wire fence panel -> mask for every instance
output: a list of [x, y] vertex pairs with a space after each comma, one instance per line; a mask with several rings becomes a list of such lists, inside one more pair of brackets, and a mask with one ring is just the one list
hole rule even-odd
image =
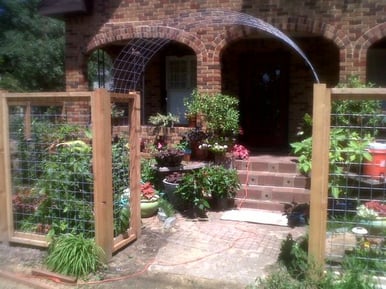
[[113, 210], [114, 218], [114, 238], [120, 234], [125, 234], [130, 226], [131, 213], [130, 210], [130, 200], [129, 177], [129, 158], [128, 137], [123, 135], [115, 138], [112, 147], [112, 154], [113, 184], [113, 198], [114, 206]]
[[9, 128], [11, 159], [12, 201], [14, 230], [39, 234], [49, 234], [56, 235], [66, 233], [82, 234], [88, 237], [94, 237], [93, 192], [92, 156], [91, 136], [89, 128], [90, 120], [90, 111], [62, 113], [63, 106], [9, 106]]
[[[328, 264], [350, 266], [360, 269], [371, 271], [377, 275], [385, 275], [386, 269], [386, 184], [385, 180], [386, 158], [386, 113], [382, 111], [382, 102], [370, 100], [351, 100], [347, 101], [333, 101], [332, 106], [330, 140], [329, 191], [326, 254]], [[339, 113], [344, 110], [352, 113]]]

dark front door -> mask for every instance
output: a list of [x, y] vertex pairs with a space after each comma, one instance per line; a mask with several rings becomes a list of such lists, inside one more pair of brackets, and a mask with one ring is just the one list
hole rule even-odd
[[242, 141], [249, 147], [259, 149], [281, 149], [287, 146], [288, 108], [288, 87], [287, 83], [288, 77], [288, 56], [284, 53], [270, 54], [249, 53], [241, 55], [240, 64], [240, 118], [243, 131]]

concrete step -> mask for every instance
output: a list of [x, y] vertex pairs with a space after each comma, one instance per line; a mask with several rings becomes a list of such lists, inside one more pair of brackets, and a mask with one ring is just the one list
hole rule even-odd
[[239, 178], [241, 184], [244, 184], [252, 186], [256, 186], [260, 185], [265, 186], [289, 187], [304, 188], [309, 189], [310, 185], [309, 178], [304, 176], [297, 173], [288, 173], [278, 172], [243, 170], [238, 170], [238, 174]]

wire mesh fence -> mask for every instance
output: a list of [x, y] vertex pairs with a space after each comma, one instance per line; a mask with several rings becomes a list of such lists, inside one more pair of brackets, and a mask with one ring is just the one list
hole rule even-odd
[[9, 136], [11, 152], [11, 169], [13, 220], [14, 230], [24, 232], [56, 235], [66, 233], [82, 234], [88, 237], [94, 237], [93, 196], [93, 187], [91, 135], [89, 127], [90, 121], [90, 111], [82, 112], [72, 116], [69, 111], [64, 115], [62, 111], [64, 107], [60, 106], [9, 106]]
[[386, 114], [382, 109], [382, 102], [373, 100], [341, 100], [332, 102], [332, 109], [330, 134], [329, 171], [329, 188], [326, 257], [329, 265], [347, 265], [372, 272], [377, 275], [385, 275], [386, 269], [386, 184], [385, 179], [386, 157]]
[[[80, 234], [88, 238], [95, 238], [96, 243], [104, 250], [107, 258], [111, 258], [113, 253], [137, 238], [140, 232], [140, 159], [139, 155], [140, 95], [135, 92], [124, 94], [109, 93], [104, 88], [92, 92], [20, 93], [0, 93], [0, 116], [2, 120], [0, 128], [0, 170], [5, 179], [0, 184], [0, 240], [46, 247], [51, 236], [68, 233]], [[123, 135], [112, 137], [112, 104], [117, 102], [126, 104], [129, 124]]]

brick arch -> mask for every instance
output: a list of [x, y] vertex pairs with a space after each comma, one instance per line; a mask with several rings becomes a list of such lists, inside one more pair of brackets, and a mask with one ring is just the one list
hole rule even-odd
[[203, 58], [208, 54], [205, 51], [205, 45], [193, 34], [177, 28], [169, 27], [158, 25], [150, 26], [152, 25], [138, 25], [112, 27], [108, 32], [96, 35], [88, 47], [87, 51], [103, 46], [106, 44], [128, 40], [124, 48], [123, 48], [114, 62], [112, 73], [113, 73], [114, 91], [125, 92], [132, 90], [141, 90], [139, 86], [141, 85], [140, 79], [150, 59], [163, 47], [172, 40], [182, 43], [192, 48], [196, 55], [198, 63], [202, 63]]
[[[331, 40], [339, 49], [347, 49], [351, 44], [349, 37], [343, 31], [332, 25], [327, 23], [321, 22], [317, 20], [310, 18], [301, 16], [297, 17], [292, 17], [284, 18], [273, 19], [272, 25], [283, 31], [294, 32], [306, 32], [315, 34], [320, 35], [327, 39]], [[228, 30], [226, 36], [222, 35], [218, 35], [215, 40], [216, 48], [217, 51], [221, 51], [229, 42], [237, 40], [245, 37], [245, 33], [248, 33], [255, 29], [249, 26], [247, 31], [238, 29], [236, 30]]]
[[194, 50], [197, 56], [205, 51], [205, 45], [193, 34], [178, 28], [162, 26], [160, 25], [142, 25], [134, 26], [136, 25], [115, 26], [111, 27], [108, 31], [102, 32], [94, 36], [87, 46], [86, 53], [110, 43], [127, 40], [134, 38], [162, 38], [176, 41], [185, 44]]
[[[380, 40], [386, 37], [386, 23], [382, 23], [373, 27], [368, 30], [363, 34], [355, 41], [355, 45], [354, 62], [358, 65], [362, 66], [364, 71], [365, 70], [367, 61], [367, 52], [371, 45]], [[364, 79], [364, 75], [360, 78]]]

